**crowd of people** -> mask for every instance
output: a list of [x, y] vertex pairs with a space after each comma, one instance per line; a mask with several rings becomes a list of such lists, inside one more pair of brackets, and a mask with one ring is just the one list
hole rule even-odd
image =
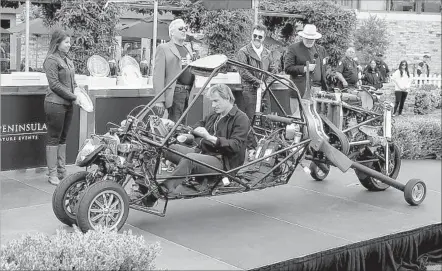
[[[255, 147], [256, 143], [250, 139], [251, 123], [255, 113], [258, 88], [263, 88], [263, 83], [268, 79], [258, 73], [239, 68], [244, 100], [243, 106], [238, 107], [231, 89], [227, 85], [221, 84], [210, 87], [206, 94], [212, 105], [213, 112], [195, 125], [194, 130], [199, 136], [201, 140], [197, 148], [189, 148], [177, 145], [171, 147], [197, 161], [203, 161], [216, 168], [228, 170], [243, 164], [246, 156], [246, 149]], [[66, 137], [71, 123], [73, 106], [77, 103], [77, 97], [74, 93], [75, 86], [75, 67], [67, 54], [71, 46], [69, 35], [60, 30], [53, 33], [48, 54], [44, 62], [44, 68], [49, 84], [44, 106], [49, 136], [46, 149], [46, 155], [50, 184], [57, 185], [65, 177]], [[155, 93], [159, 93], [169, 85], [153, 106], [157, 114], [175, 122], [181, 117], [188, 106], [190, 92], [195, 85], [195, 77], [190, 71], [182, 73], [175, 82], [169, 84], [182, 70], [188, 64], [195, 59], [191, 48], [185, 45], [186, 34], [188, 27], [182, 19], [176, 19], [169, 24], [170, 41], [159, 45], [155, 57], [155, 67], [153, 73], [153, 88]], [[284, 60], [284, 70], [299, 90], [300, 97], [295, 92], [290, 93], [290, 107], [293, 115], [300, 114], [297, 99], [302, 97], [308, 99], [311, 92], [322, 91], [330, 91], [329, 80], [331, 71], [328, 52], [316, 42], [322, 37], [315, 25], [307, 24], [298, 34], [301, 39], [288, 47]], [[355, 59], [355, 49], [351, 47], [346, 50], [345, 55], [339, 62], [335, 72], [336, 86], [340, 89], [356, 89], [362, 83], [381, 90], [383, 83], [388, 82], [390, 70], [380, 54], [363, 69]], [[262, 25], [255, 25], [252, 32], [250, 42], [238, 51], [236, 57], [239, 62], [271, 72], [275, 72], [275, 63], [263, 42], [267, 34], [267, 29]], [[402, 114], [404, 102], [411, 84], [407, 61], [401, 61], [399, 68], [391, 77], [396, 89], [396, 103], [394, 113]], [[183, 176], [187, 174], [210, 173], [214, 171], [188, 159], [184, 159], [165, 153], [169, 160], [176, 164], [171, 176]], [[178, 195], [188, 193], [182, 179], [169, 179], [162, 184], [172, 194]], [[311, 91], [305, 91], [306, 73], [309, 73]], [[270, 113], [270, 99], [265, 97], [266, 107]], [[424, 63], [421, 67], [421, 72], [426, 72], [430, 69]], [[150, 196], [148, 205], [153, 204], [157, 199]]]

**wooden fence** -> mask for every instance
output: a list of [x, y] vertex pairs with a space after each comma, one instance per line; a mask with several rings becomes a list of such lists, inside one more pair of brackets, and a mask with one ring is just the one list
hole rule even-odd
[[428, 77], [425, 75], [421, 75], [419, 76], [415, 75], [411, 77], [413, 81], [413, 83], [412, 84], [417, 87], [419, 87], [423, 85], [435, 85], [439, 87], [437, 88], [441, 88], [441, 81], [442, 79], [441, 75], [429, 75]]

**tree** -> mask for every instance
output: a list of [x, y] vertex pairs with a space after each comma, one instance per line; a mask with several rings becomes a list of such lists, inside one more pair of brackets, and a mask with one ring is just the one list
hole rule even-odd
[[296, 33], [296, 23], [307, 24], [314, 24], [322, 35], [322, 38], [318, 40], [318, 44], [323, 45], [331, 57], [331, 64], [335, 65], [342, 56], [352, 40], [352, 35], [355, 29], [357, 20], [356, 15], [354, 11], [345, 9], [341, 6], [329, 0], [320, 1], [302, 0], [285, 0], [279, 1], [267, 0], [263, 0], [260, 5], [260, 9], [303, 15], [304, 19], [293, 18], [267, 17], [264, 18], [264, 24], [272, 31], [281, 33], [282, 39], [286, 42], [291, 42]]
[[204, 35], [206, 44], [208, 45], [209, 54], [224, 54], [229, 57], [233, 57], [239, 49], [249, 41], [252, 27], [253, 25], [253, 11], [240, 9], [234, 10], [208, 10], [203, 6], [202, 1], [188, 1], [185, 6], [188, 9], [178, 15], [186, 21], [194, 32], [202, 32]]
[[72, 0], [68, 1], [62, 1], [58, 10], [55, 5], [50, 6], [44, 10], [45, 22], [48, 26], [59, 25], [73, 32], [72, 45], [70, 52], [78, 74], [87, 74], [87, 61], [89, 57], [96, 54], [106, 58], [110, 58], [112, 53], [112, 49], [117, 43], [115, 36], [118, 36], [116, 27], [123, 10], [122, 5], [109, 5], [105, 8], [106, 0], [97, 0], [93, 1], [85, 0]]
[[362, 64], [366, 64], [375, 57], [376, 53], [380, 53], [384, 54], [387, 48], [389, 43], [387, 34], [386, 21], [377, 17], [376, 15], [371, 15], [367, 20], [362, 20], [359, 26], [355, 32], [355, 48], [357, 52], [359, 58]]

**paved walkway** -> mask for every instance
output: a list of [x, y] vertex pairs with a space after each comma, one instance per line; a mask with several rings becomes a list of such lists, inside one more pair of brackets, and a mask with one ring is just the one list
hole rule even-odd
[[[158, 268], [189, 270], [244, 270], [277, 262], [356, 242], [441, 222], [441, 161], [426, 160], [424, 161], [403, 161], [399, 178], [403, 183], [412, 178], [421, 178], [426, 182], [428, 189], [427, 198], [421, 206], [411, 207], [405, 202], [402, 192], [392, 188], [382, 192], [372, 193], [367, 191], [361, 186], [352, 170], [345, 174], [334, 168], [326, 181], [316, 182], [300, 170], [296, 172], [289, 185], [248, 193], [190, 200], [173, 201], [169, 204], [167, 216], [162, 218], [131, 210], [127, 223], [123, 229], [131, 229], [133, 233], [143, 235], [147, 243], [160, 242], [163, 252], [157, 259]], [[36, 231], [48, 234], [54, 234], [57, 227], [69, 228], [58, 221], [52, 212], [51, 197], [55, 188], [46, 182], [45, 171], [21, 171], [1, 172], [1, 243], [3, 244], [28, 232]], [[72, 166], [68, 171], [73, 172], [80, 169]]]

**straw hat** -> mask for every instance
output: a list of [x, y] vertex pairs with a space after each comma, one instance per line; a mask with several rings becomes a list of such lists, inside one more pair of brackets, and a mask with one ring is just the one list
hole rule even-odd
[[93, 104], [89, 96], [84, 89], [80, 87], [76, 87], [74, 90], [74, 93], [77, 97], [76, 103], [84, 110], [87, 112], [93, 112], [94, 109]]
[[318, 33], [317, 30], [316, 26], [311, 24], [306, 24], [304, 27], [303, 31], [298, 32], [298, 35], [305, 38], [310, 39], [318, 39], [322, 37], [322, 34]]

